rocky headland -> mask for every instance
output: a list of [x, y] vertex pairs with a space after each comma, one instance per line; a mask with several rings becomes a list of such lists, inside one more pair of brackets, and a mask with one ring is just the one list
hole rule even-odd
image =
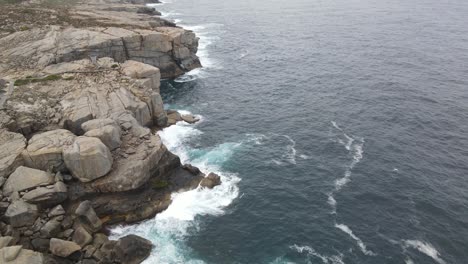
[[133, 235], [127, 236], [115, 241], [109, 240], [107, 226], [117, 224], [138, 222], [152, 217], [170, 206], [172, 193], [201, 187], [210, 188], [221, 183], [218, 175], [210, 173], [207, 177], [194, 166], [181, 164], [180, 159], [169, 151], [155, 132], [179, 121], [196, 122], [196, 117], [164, 109], [159, 90], [161, 78], [174, 78], [201, 65], [197, 55], [198, 39], [195, 34], [159, 17], [159, 12], [145, 5], [144, 0], [87, 0], [75, 3], [59, 4], [42, 3], [37, 1], [2, 5], [0, 15], [0, 139], [0, 263], [141, 263], [154, 249], [150, 241]]

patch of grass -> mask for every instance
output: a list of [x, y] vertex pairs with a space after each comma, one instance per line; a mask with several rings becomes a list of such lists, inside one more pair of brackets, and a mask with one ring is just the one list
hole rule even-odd
[[110, 66], [112, 67], [111, 68], [115, 69], [115, 68], [119, 67], [118, 64], [114, 64]]
[[21, 31], [25, 31], [29, 30], [29, 27], [25, 26], [22, 26], [18, 29]]
[[19, 79], [14, 82], [15, 87], [16, 86], [20, 86], [25, 85], [31, 83], [37, 83], [41, 82], [54, 81], [62, 79], [63, 78], [59, 75], [52, 74], [54, 75], [50, 75], [43, 78], [34, 78], [30, 76], [28, 76], [24, 79]]
[[70, 77], [63, 78], [63, 80], [74, 80], [74, 76], [68, 76]]
[[161, 189], [165, 188], [170, 185], [169, 184], [167, 181], [163, 180], [156, 180], [152, 182], [152, 185], [153, 189]]

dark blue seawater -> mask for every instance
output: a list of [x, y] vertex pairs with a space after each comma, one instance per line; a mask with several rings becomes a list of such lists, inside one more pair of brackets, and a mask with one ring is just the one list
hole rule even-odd
[[144, 223], [114, 230], [116, 234], [137, 233], [152, 240], [157, 245], [148, 263], [298, 263], [351, 264], [355, 263], [460, 264], [468, 263], [468, 0], [246, 0], [230, 1], [208, 0], [174, 0], [156, 7], [163, 15], [196, 32], [201, 38], [199, 54], [205, 67], [173, 81], [164, 82], [162, 91], [167, 107], [189, 111], [202, 117], [198, 125], [179, 124], [160, 133], [165, 143], [186, 162], [194, 163], [206, 172], [215, 171], [223, 176], [223, 184], [211, 191], [197, 190], [175, 196], [173, 205], [165, 212]]

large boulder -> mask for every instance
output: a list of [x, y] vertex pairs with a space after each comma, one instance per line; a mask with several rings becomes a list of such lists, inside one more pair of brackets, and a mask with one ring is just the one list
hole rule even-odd
[[121, 65], [122, 71], [124, 74], [130, 77], [138, 79], [147, 78], [156, 78], [159, 82], [160, 76], [160, 70], [157, 68], [153, 66], [147, 64], [132, 60], [127, 60], [126, 62]]
[[59, 181], [52, 185], [44, 187], [40, 187], [33, 190], [23, 195], [23, 199], [28, 202], [34, 204], [39, 204], [43, 207], [50, 207], [61, 203], [67, 199], [67, 188], [64, 183]]
[[54, 182], [54, 177], [48, 173], [40, 170], [28, 168], [23, 166], [16, 169], [10, 176], [7, 180], [3, 187], [3, 191], [5, 195], [9, 195], [16, 191], [20, 192], [26, 190], [38, 187], [39, 186], [46, 185], [50, 184]]
[[102, 142], [100, 139], [92, 137], [77, 137], [73, 144], [64, 148], [63, 153], [66, 166], [71, 172], [73, 176], [83, 182], [90, 182], [107, 174], [111, 169], [113, 161], [112, 155], [107, 147]]
[[85, 122], [87, 123], [82, 124], [82, 128], [85, 132], [84, 136], [90, 137], [94, 137], [99, 138], [111, 151], [119, 147], [120, 147], [121, 141], [120, 136], [121, 138], [121, 130], [118, 124], [114, 120], [110, 119], [95, 119]]
[[152, 243], [150, 241], [135, 235], [127, 235], [127, 236], [120, 238], [115, 246], [115, 250], [117, 257], [117, 259], [121, 261], [121, 263], [132, 264], [138, 264], [144, 261], [150, 254], [153, 247]]
[[38, 210], [36, 205], [33, 205], [20, 200], [17, 200], [10, 204], [5, 214], [5, 217], [7, 221], [11, 226], [16, 227], [29, 226], [33, 225], [38, 215]]
[[74, 253], [81, 250], [81, 247], [77, 244], [76, 243], [71, 241], [67, 241], [55, 238], [50, 239], [50, 252], [55, 255], [61, 257], [68, 257]]
[[45, 263], [44, 258], [42, 253], [22, 248], [22, 246], [10, 246], [12, 247], [7, 247], [0, 249], [0, 263], [5, 264], [40, 264]]
[[0, 177], [6, 177], [18, 167], [23, 164], [23, 160], [21, 154], [26, 146], [26, 140], [22, 134], [15, 133], [0, 129]]
[[60, 171], [65, 170], [62, 153], [63, 147], [72, 144], [75, 138], [75, 135], [69, 131], [64, 129], [58, 129], [34, 135], [29, 141], [27, 149], [22, 152], [25, 163], [28, 167], [44, 170]]
[[84, 201], [79, 204], [79, 205], [75, 211], [75, 213], [78, 217], [78, 219], [81, 223], [87, 230], [91, 232], [95, 232], [101, 229], [102, 225], [101, 221], [96, 214], [94, 210], [90, 201]]

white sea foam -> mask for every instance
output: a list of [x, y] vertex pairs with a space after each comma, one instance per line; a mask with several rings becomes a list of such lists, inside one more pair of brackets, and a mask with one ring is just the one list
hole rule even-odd
[[287, 151], [284, 156], [291, 164], [296, 164], [296, 156], [297, 152], [295, 148], [296, 144], [296, 143], [290, 136], [286, 135], [280, 135], [286, 138], [290, 143], [287, 147]]
[[299, 253], [306, 253], [311, 256], [313, 256], [320, 259], [323, 263], [328, 264], [344, 264], [343, 258], [343, 254], [340, 253], [339, 255], [328, 256], [320, 254], [314, 249], [311, 247], [307, 246], [302, 246], [294, 245], [289, 247]]
[[405, 264], [415, 264], [413, 260], [409, 258], [406, 258], [405, 260]]
[[[172, 202], [168, 209], [158, 215], [154, 218], [138, 224], [124, 227], [117, 227], [112, 230], [112, 237], [117, 238], [129, 234], [136, 234], [151, 240], [157, 248], [144, 263], [203, 263], [203, 261], [195, 259], [191, 256], [191, 250], [185, 243], [186, 237], [199, 229], [198, 217], [205, 215], [221, 215], [225, 213], [225, 209], [239, 194], [237, 184], [241, 179], [235, 174], [226, 172], [221, 169], [221, 165], [229, 159], [241, 143], [226, 143], [207, 149], [192, 149], [185, 143], [195, 139], [203, 133], [194, 126], [183, 122], [178, 122], [177, 124], [169, 127], [158, 133], [169, 150], [179, 155], [183, 163], [190, 162], [205, 173], [214, 172], [220, 175], [222, 184], [212, 189], [200, 188], [186, 192], [172, 194]], [[178, 112], [187, 113], [183, 111]]]
[[355, 240], [359, 247], [362, 252], [366, 255], [372, 256], [376, 256], [376, 253], [372, 252], [372, 251], [367, 249], [367, 247], [361, 239], [355, 235], [352, 231], [347, 225], [341, 224], [335, 224], [335, 227], [339, 229], [350, 236], [351, 238]]
[[404, 249], [411, 248], [413, 248], [430, 257], [435, 261], [440, 264], [446, 264], [446, 262], [442, 259], [440, 254], [430, 243], [417, 240], [403, 240], [403, 245]]

